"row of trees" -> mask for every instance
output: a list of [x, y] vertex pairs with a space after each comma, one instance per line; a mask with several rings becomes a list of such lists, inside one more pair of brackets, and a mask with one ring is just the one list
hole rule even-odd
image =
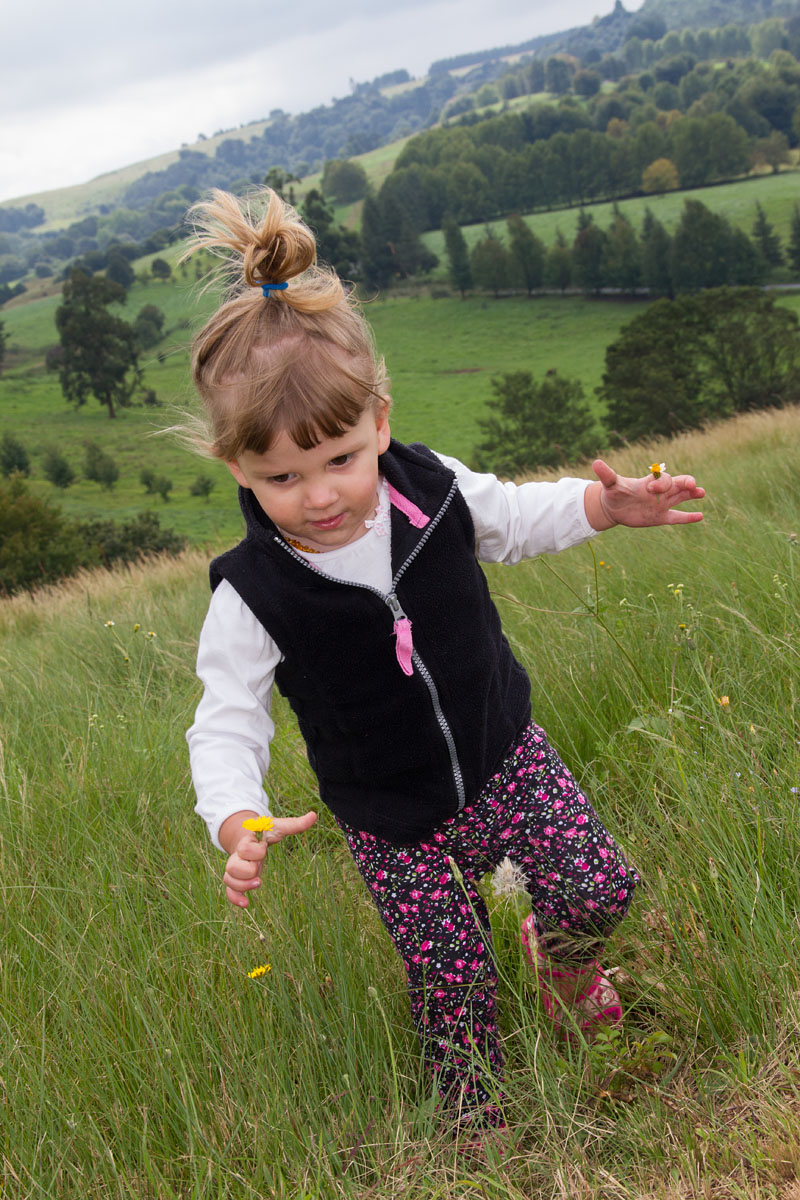
[[[560, 233], [549, 249], [516, 214], [507, 219], [508, 245], [491, 230], [468, 251], [462, 231], [453, 218], [446, 219], [443, 226], [450, 281], [463, 295], [474, 287], [495, 293], [524, 289], [530, 294], [543, 288], [565, 291], [572, 286], [594, 295], [606, 289], [632, 294], [643, 288], [651, 296], [670, 296], [712, 287], [761, 284], [770, 269], [786, 261], [784, 247], [758, 202], [751, 237], [696, 200], [687, 200], [673, 236], [647, 209], [639, 236], [626, 216], [615, 206], [611, 225], [603, 231], [590, 214], [581, 211], [572, 243]], [[800, 208], [795, 208], [787, 254], [794, 270], [800, 272]]]
[[603, 382], [597, 393], [604, 411], [597, 416], [578, 381], [551, 371], [537, 382], [528, 371], [504, 374], [493, 381], [487, 416], [481, 423], [484, 438], [473, 454], [477, 467], [512, 476], [544, 466], [559, 467], [593, 455], [615, 441], [668, 436], [733, 414], [796, 402], [800, 394], [800, 324], [795, 314], [758, 289], [720, 289], [654, 303], [628, 324], [607, 350]]

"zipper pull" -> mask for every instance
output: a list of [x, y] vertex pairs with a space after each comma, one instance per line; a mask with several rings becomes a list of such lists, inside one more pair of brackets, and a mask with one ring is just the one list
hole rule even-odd
[[386, 597], [385, 602], [390, 609], [395, 619], [393, 628], [396, 639], [396, 657], [403, 672], [407, 677], [413, 674], [412, 656], [413, 652], [412, 623], [403, 610], [396, 595], [392, 593]]

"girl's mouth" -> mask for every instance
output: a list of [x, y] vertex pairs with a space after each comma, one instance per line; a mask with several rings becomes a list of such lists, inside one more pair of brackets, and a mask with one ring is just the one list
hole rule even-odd
[[315, 529], [323, 531], [337, 528], [344, 519], [344, 514], [341, 513], [336, 516], [317, 521], [310, 522]]

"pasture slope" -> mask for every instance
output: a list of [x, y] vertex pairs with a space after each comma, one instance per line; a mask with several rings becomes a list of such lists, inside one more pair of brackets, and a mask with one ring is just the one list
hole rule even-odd
[[[798, 748], [798, 507], [800, 503], [800, 409], [748, 415], [699, 434], [627, 450], [615, 457], [621, 469], [637, 474], [655, 458], [694, 472], [708, 488], [705, 522], [685, 530], [615, 531], [558, 557], [488, 571], [511, 641], [533, 678], [535, 712], [623, 843], [644, 879], [634, 909], [607, 952], [628, 1012], [623, 1030], [591, 1047], [560, 1047], [551, 1035], [519, 947], [520, 902], [489, 896], [498, 957], [512, 1150], [501, 1163], [467, 1156], [438, 1124], [409, 1025], [401, 970], [327, 814], [307, 836], [271, 850], [263, 888], [248, 914], [227, 907], [220, 886], [220, 861], [194, 814], [183, 736], [198, 696], [192, 660], [206, 601], [206, 551], [113, 573], [89, 574], [45, 593], [1, 601], [0, 884], [6, 918], [2, 955], [2, 1182], [7, 1200], [247, 1200], [530, 1199], [674, 1200], [796, 1197], [800, 1179], [799, 971], [800, 754]], [[301, 813], [315, 803], [313, 783], [293, 722], [280, 702], [270, 793], [278, 813]]]

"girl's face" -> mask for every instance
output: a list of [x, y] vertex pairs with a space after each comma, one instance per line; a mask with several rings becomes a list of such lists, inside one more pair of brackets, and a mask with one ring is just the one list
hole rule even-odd
[[245, 450], [235, 461], [226, 463], [239, 484], [252, 490], [262, 509], [283, 533], [318, 551], [335, 549], [355, 541], [365, 533], [364, 521], [373, 517], [377, 502], [378, 456], [387, 449], [390, 437], [387, 405], [377, 412], [371, 407], [364, 412], [358, 422], [341, 437], [324, 439], [309, 450], [300, 449], [287, 433], [282, 432], [263, 455]]

